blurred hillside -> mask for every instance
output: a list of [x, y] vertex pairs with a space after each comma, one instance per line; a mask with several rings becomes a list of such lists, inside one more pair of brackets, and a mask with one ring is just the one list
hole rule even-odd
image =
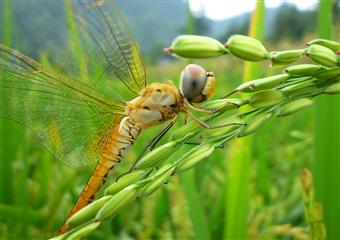
[[[131, 31], [140, 44], [144, 53], [149, 60], [154, 61], [168, 57], [162, 53], [161, 49], [168, 45], [176, 36], [184, 32], [188, 12], [186, 3], [179, 1], [170, 2], [163, 0], [156, 1], [136, 1], [130, 2], [118, 1], [117, 4], [125, 17]], [[43, 49], [54, 49], [58, 51], [66, 47], [67, 31], [67, 26], [65, 16], [64, 5], [62, 1], [11, 1], [12, 15], [12, 19], [17, 19], [12, 25], [14, 34], [12, 42], [20, 44], [19, 49], [23, 50], [31, 56], [36, 58], [39, 51]], [[299, 11], [294, 5], [288, 4], [283, 4], [278, 8], [266, 10], [266, 25], [265, 32], [266, 38], [274, 44], [280, 39], [288, 39], [292, 41], [299, 41], [308, 33], [315, 31], [316, 21], [315, 23], [316, 15], [315, 11]], [[231, 34], [247, 34], [250, 18], [250, 13], [246, 13], [238, 16], [221, 21], [213, 21], [204, 17], [203, 14], [198, 14], [195, 18], [195, 32], [214, 37], [220, 39], [223, 43]], [[340, 0], [333, 9], [334, 22], [339, 22], [340, 16]]]

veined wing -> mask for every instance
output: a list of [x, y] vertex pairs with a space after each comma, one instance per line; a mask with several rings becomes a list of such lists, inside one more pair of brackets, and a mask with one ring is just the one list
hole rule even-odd
[[42, 144], [59, 159], [74, 167], [82, 166], [86, 164], [90, 161], [96, 161], [100, 158], [104, 148], [115, 126], [125, 114], [125, 103], [102, 94], [93, 88], [80, 82], [54, 75], [49, 72], [44, 70], [40, 64], [15, 50], [0, 44], [0, 97], [1, 101], [0, 108], [0, 116], [3, 117], [13, 119], [30, 129], [37, 137]]
[[104, 67], [100, 78], [104, 78], [110, 80], [115, 86], [120, 81], [134, 96], [139, 95], [141, 89], [147, 85], [145, 71], [138, 45], [131, 35], [125, 23], [123, 18], [117, 8], [112, 1], [104, 2], [106, 1], [85, 0], [87, 1], [73, 1], [73, 7], [75, 20], [80, 31], [82, 38], [81, 44], [88, 56], [94, 56], [95, 61]]

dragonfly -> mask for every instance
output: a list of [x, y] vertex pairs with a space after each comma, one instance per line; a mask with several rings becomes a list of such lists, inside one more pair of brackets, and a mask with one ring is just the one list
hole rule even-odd
[[[231, 124], [211, 126], [194, 115], [194, 111], [213, 113], [214, 111], [201, 108], [192, 104], [206, 101], [214, 92], [216, 83], [213, 72], [207, 72], [201, 67], [192, 63], [182, 71], [178, 88], [171, 82], [148, 83], [144, 65], [138, 45], [129, 31], [123, 17], [116, 7], [112, 2], [98, 1], [75, 1], [73, 4], [74, 18], [82, 38], [81, 43], [87, 58], [95, 57], [95, 61], [101, 64], [103, 70], [96, 82], [84, 82], [75, 77], [55, 71], [48, 70], [41, 64], [22, 53], [5, 45], [0, 44], [0, 62], [1, 78], [0, 85], [2, 104], [0, 104], [0, 117], [15, 120], [33, 133], [41, 144], [45, 147], [56, 157], [72, 167], [78, 167], [93, 162], [97, 163], [87, 183], [80, 194], [78, 200], [68, 214], [66, 220], [91, 202], [114, 168], [123, 158], [129, 147], [133, 145], [141, 131], [156, 125], [166, 123], [162, 130], [147, 146], [152, 149], [159, 140], [172, 127], [180, 113], [184, 113], [206, 128], [224, 127]], [[119, 92], [129, 93], [131, 97], [123, 100]], [[58, 233], [68, 232], [68, 226], [64, 224]]]

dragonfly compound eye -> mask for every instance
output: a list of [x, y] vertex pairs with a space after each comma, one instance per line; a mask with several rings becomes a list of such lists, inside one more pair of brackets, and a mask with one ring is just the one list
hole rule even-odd
[[207, 82], [207, 72], [201, 67], [195, 64], [190, 64], [185, 67], [181, 74], [180, 81], [180, 91], [183, 96], [189, 100], [189, 101], [202, 95], [202, 94]]

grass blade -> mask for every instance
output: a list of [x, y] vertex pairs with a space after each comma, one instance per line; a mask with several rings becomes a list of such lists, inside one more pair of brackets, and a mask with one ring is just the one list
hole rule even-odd
[[[324, 219], [328, 239], [338, 239], [340, 236], [339, 221], [340, 223], [340, 207], [339, 203], [340, 193], [340, 167], [339, 163], [340, 159], [339, 141], [340, 137], [340, 111], [339, 107], [340, 101], [340, 96], [331, 97], [325, 96], [316, 100], [315, 107], [315, 149], [315, 156], [314, 171], [316, 195], [316, 199], [322, 203], [324, 208]], [[334, 1], [320, 1], [318, 13], [318, 31], [321, 38], [332, 39], [332, 8]]]
[[201, 200], [196, 187], [195, 180], [195, 171], [189, 171], [182, 175], [181, 178], [185, 192], [186, 198], [188, 205], [189, 210], [189, 214], [191, 218], [194, 235], [194, 239], [210, 239], [210, 234], [207, 219], [205, 215]]

